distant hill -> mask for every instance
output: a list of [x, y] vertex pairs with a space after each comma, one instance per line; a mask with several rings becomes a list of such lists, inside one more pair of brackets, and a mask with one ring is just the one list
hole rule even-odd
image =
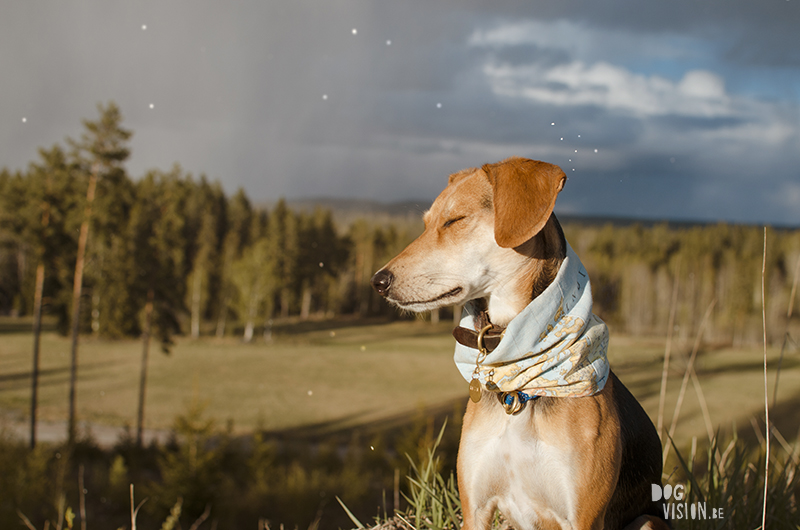
[[311, 199], [287, 200], [288, 206], [297, 211], [310, 212], [319, 207], [330, 210], [337, 214], [356, 215], [360, 214], [369, 215], [381, 214], [390, 216], [405, 217], [412, 214], [421, 215], [430, 207], [433, 201], [427, 200], [392, 202], [388, 203], [363, 199], [319, 198], [309, 198]]
[[[320, 197], [307, 199], [287, 200], [289, 207], [297, 211], [311, 212], [318, 207], [330, 210], [333, 214], [337, 222], [347, 225], [354, 220], [360, 218], [367, 218], [374, 221], [385, 221], [400, 220], [412, 222], [419, 219], [433, 202], [429, 200], [412, 200], [393, 202], [385, 202], [363, 199], [349, 199]], [[578, 224], [586, 226], [601, 226], [609, 224], [615, 226], [623, 227], [638, 224], [644, 227], [650, 227], [659, 224], [666, 223], [672, 228], [688, 228], [694, 226], [716, 225], [718, 221], [650, 219], [605, 216], [577, 215], [562, 213], [557, 213], [559, 219], [562, 224]], [[796, 229], [796, 226], [772, 226], [777, 229]]]

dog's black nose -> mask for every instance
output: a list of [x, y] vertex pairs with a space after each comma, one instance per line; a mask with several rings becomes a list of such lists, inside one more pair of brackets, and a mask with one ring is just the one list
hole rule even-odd
[[386, 270], [380, 270], [371, 278], [371, 284], [373, 287], [380, 295], [385, 296], [390, 288], [393, 280], [393, 275], [390, 271]]

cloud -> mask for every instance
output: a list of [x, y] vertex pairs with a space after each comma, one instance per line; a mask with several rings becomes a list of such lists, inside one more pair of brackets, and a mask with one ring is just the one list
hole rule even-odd
[[730, 97], [726, 92], [723, 79], [711, 72], [702, 70], [688, 71], [679, 82], [675, 83], [661, 76], [636, 74], [622, 67], [603, 62], [588, 65], [580, 61], [575, 61], [546, 68], [536, 64], [517, 66], [489, 62], [482, 69], [494, 93], [501, 96], [524, 99], [551, 105], [566, 106], [591, 105], [614, 111], [626, 112], [641, 117], [673, 115], [710, 118], [729, 117], [738, 114]]
[[[688, 36], [665, 33], [648, 34], [646, 39], [640, 32], [589, 26], [583, 23], [567, 20], [525, 20], [497, 24], [488, 28], [476, 29], [467, 40], [470, 47], [487, 52], [482, 71], [493, 93], [500, 96], [559, 106], [593, 106], [642, 118], [668, 115], [709, 118], [739, 116], [748, 104], [736, 100], [727, 92], [724, 79], [707, 68], [686, 66], [707, 63], [713, 54], [713, 46]], [[514, 49], [527, 49], [528, 59], [505, 60]], [[561, 54], [562, 61], [552, 61]]]
[[645, 33], [629, 28], [615, 28], [595, 26], [569, 19], [549, 20], [528, 19], [499, 23], [487, 28], [476, 28], [466, 42], [470, 47], [495, 51], [516, 47], [533, 46], [542, 50], [556, 50], [565, 52], [574, 59], [586, 62], [594, 62], [609, 57], [614, 57], [616, 62], [623, 64], [646, 56], [650, 62], [671, 61], [699, 61], [709, 53], [709, 42], [681, 34], [666, 32]]

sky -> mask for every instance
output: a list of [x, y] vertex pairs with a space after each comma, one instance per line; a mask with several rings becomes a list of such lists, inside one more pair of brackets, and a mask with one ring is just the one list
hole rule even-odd
[[562, 214], [800, 226], [800, 0], [402, 0], [37, 0], [4, 0], [0, 14], [0, 168], [24, 169], [39, 156], [36, 149], [81, 136], [83, 119], [97, 118], [97, 104], [115, 100], [124, 115], [123, 125], [134, 132], [127, 169], [135, 179], [150, 169], [169, 169], [177, 162], [187, 171], [220, 181], [229, 193], [243, 187], [254, 202], [321, 197], [430, 201], [445, 187], [449, 173], [518, 155], [560, 165], [569, 177], [555, 210]]

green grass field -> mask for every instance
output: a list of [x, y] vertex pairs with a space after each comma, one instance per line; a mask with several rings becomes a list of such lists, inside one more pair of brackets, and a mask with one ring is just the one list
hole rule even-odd
[[[278, 327], [272, 343], [243, 344], [236, 339], [178, 340], [170, 355], [161, 354], [156, 344], [151, 347], [146, 412], [146, 428], [166, 430], [194, 399], [206, 404], [206, 414], [222, 425], [232, 421], [235, 432], [246, 432], [258, 428], [277, 431], [309, 427], [332, 430], [415, 414], [424, 408], [452, 409], [467, 400], [467, 386], [452, 362], [453, 341], [449, 322], [436, 325], [421, 321], [375, 322], [370, 324], [344, 321]], [[106, 341], [88, 337], [81, 340], [78, 397], [79, 420], [102, 425], [135, 425], [141, 351], [140, 341]], [[734, 425], [744, 436], [755, 436], [750, 418], [763, 418], [764, 396], [761, 347], [745, 349], [703, 348], [695, 365], [714, 427], [728, 432]], [[664, 347], [664, 338], [632, 338], [612, 333], [609, 355], [612, 367], [656, 422]], [[0, 392], [0, 421], [27, 421], [29, 409], [32, 335], [6, 318], [0, 328]], [[45, 421], [63, 421], [67, 414], [69, 339], [47, 332], [42, 338], [39, 418]], [[800, 421], [800, 371], [797, 350], [790, 350], [783, 361], [778, 400], [771, 417], [786, 439], [795, 439]], [[692, 436], [705, 437], [706, 429], [695, 387], [689, 382], [675, 438], [686, 443]], [[664, 423], [670, 423], [691, 344], [675, 344], [673, 350]], [[770, 348], [770, 399], [780, 350]]]

